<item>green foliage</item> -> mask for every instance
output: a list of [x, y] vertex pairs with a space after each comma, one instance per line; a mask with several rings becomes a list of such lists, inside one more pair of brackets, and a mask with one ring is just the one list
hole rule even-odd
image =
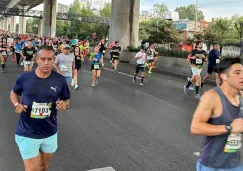
[[[174, 10], [177, 11], [179, 14], [180, 19], [188, 19], [192, 21], [195, 21], [196, 19], [196, 5], [192, 4], [189, 4], [191, 5], [178, 7]], [[196, 21], [200, 21], [204, 20], [204, 16], [202, 11], [198, 10], [197, 17], [198, 15], [198, 20]]]
[[135, 47], [131, 46], [127, 46], [127, 50], [125, 51], [134, 52], [139, 52], [140, 50], [140, 48]]
[[39, 26], [39, 20], [41, 19], [37, 18], [29, 18], [31, 19], [27, 19], [26, 22], [26, 32], [28, 33], [37, 34], [38, 33], [38, 29], [40, 28], [34, 26], [37, 25]]
[[69, 29], [69, 26], [68, 21], [61, 20], [57, 20], [56, 29], [56, 35], [59, 36], [64, 36], [65, 35], [66, 37]]
[[153, 19], [147, 22], [140, 23], [139, 34], [140, 41], [141, 40], [148, 40], [153, 42], [162, 44], [167, 43], [178, 43], [179, 41], [179, 35], [178, 31], [174, 28], [173, 23], [164, 19]]
[[110, 17], [111, 15], [111, 3], [105, 3], [105, 5], [103, 9], [101, 9], [100, 14], [101, 16], [106, 17]]
[[[97, 17], [98, 15], [94, 13], [94, 9], [84, 8], [86, 7], [81, 8], [79, 1], [80, 0], [74, 0], [73, 4], [71, 4], [69, 10], [69, 14], [70, 22], [65, 23], [61, 21], [57, 23], [59, 24], [61, 28], [59, 28], [58, 33], [62, 34], [63, 33], [68, 36], [72, 38], [90, 38], [93, 33], [96, 32], [97, 36], [101, 38], [107, 36], [108, 34], [108, 30], [105, 24], [88, 23], [82, 22], [76, 20], [71, 16], [75, 15], [79, 15], [83, 16], [92, 17], [92, 16]], [[100, 10], [100, 15], [104, 17], [105, 16], [110, 16], [111, 12], [111, 5], [110, 3], [106, 3], [104, 8]]]
[[[184, 58], [186, 59], [189, 53], [189, 52], [184, 51], [177, 49], [168, 49], [161, 47], [157, 48], [156, 51], [158, 51], [160, 57], [161, 56], [171, 57], [180, 58]], [[140, 50], [140, 48], [135, 47], [131, 46], [127, 46], [127, 50], [125, 51], [134, 52], [139, 52]]]
[[[217, 42], [221, 45], [229, 45], [240, 46], [240, 33], [237, 29], [235, 24], [240, 23], [240, 22], [242, 18], [243, 17], [235, 16], [230, 19], [226, 18], [220, 18], [210, 24], [207, 28], [204, 33], [204, 39], [207, 44], [211, 44], [215, 42]], [[242, 30], [243, 32], [243, 28], [241, 28]]]
[[160, 18], [164, 18], [164, 14], [167, 10], [168, 12], [168, 7], [163, 3], [156, 3], [153, 7], [153, 11], [156, 17]]
[[178, 58], [184, 58], [186, 59], [189, 53], [189, 52], [184, 51], [177, 49], [170, 49], [162, 48], [158, 48], [157, 50], [159, 54], [159, 56], [173, 57]]

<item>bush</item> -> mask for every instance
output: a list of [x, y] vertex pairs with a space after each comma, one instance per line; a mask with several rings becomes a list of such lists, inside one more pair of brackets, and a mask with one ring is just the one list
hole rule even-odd
[[127, 46], [127, 50], [124, 51], [133, 52], [139, 52], [141, 50], [139, 48], [131, 46]]
[[[189, 52], [184, 51], [177, 49], [168, 49], [160, 47], [155, 50], [158, 51], [160, 57], [161, 56], [173, 57], [178, 58], [184, 58], [186, 59], [189, 53]], [[127, 50], [124, 51], [133, 52], [139, 52], [140, 50], [140, 48], [138, 48], [131, 46], [127, 46]]]

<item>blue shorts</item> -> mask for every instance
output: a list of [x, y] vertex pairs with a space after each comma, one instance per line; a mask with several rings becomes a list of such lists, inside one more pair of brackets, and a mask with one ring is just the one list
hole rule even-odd
[[72, 77], [70, 76], [64, 76], [65, 79], [67, 83], [71, 83], [72, 81]]
[[196, 171], [242, 171], [243, 170], [243, 166], [242, 165], [238, 167], [229, 169], [225, 169], [211, 168], [201, 165], [198, 161], [197, 164], [197, 166]]
[[56, 152], [58, 146], [57, 145], [57, 133], [49, 137], [42, 139], [34, 139], [21, 136], [15, 135], [15, 140], [18, 146], [23, 160], [30, 159], [38, 156], [39, 155], [39, 151], [41, 151], [44, 153], [52, 153]]

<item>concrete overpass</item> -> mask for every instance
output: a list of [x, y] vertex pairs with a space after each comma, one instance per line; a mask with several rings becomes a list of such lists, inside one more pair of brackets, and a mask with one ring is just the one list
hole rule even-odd
[[[0, 7], [5, 8], [17, 8], [26, 10], [26, 11], [31, 9], [36, 6], [42, 3], [44, 3], [43, 12], [43, 19], [41, 19], [38, 27], [43, 29], [39, 29], [39, 34], [42, 35], [48, 35], [55, 36], [56, 30], [56, 8], [57, 0], [7, 0], [0, 0]], [[25, 34], [26, 32], [26, 18], [20, 15], [19, 20], [19, 28], [18, 33], [21, 34]], [[0, 22], [0, 28], [7, 31], [8, 29], [8, 21], [6, 16], [3, 16], [3, 18]], [[10, 32], [15, 32], [16, 28], [16, 18], [17, 17], [13, 16], [11, 17]]]
[[[109, 37], [110, 41], [115, 40], [120, 40], [122, 47], [126, 48], [128, 46], [136, 46], [138, 40], [139, 22], [140, 0], [112, 0], [112, 12]], [[39, 35], [48, 35], [55, 36], [56, 30], [56, 14], [57, 16], [56, 10], [57, 0], [10, 0], [12, 1], [6, 0], [0, 0], [0, 7], [11, 8], [17, 8], [22, 9], [29, 10], [38, 5], [44, 2], [43, 9], [43, 19], [40, 20], [39, 27], [39, 31]], [[19, 28], [18, 33], [22, 34], [26, 32], [26, 17], [20, 17], [19, 24]], [[16, 21], [14, 16], [11, 17], [10, 31], [13, 32], [16, 30]], [[0, 22], [0, 28], [7, 30], [8, 22], [6, 16]]]

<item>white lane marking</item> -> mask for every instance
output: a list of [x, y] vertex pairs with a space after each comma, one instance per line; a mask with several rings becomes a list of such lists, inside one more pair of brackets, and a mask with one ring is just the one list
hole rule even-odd
[[[133, 77], [135, 76], [131, 75], [121, 72], [117, 71], [117, 73], [127, 76], [134, 78]], [[104, 67], [103, 66], [104, 69], [110, 71], [114, 72], [114, 70]], [[137, 79], [142, 79], [138, 77], [137, 77]]]
[[105, 167], [107, 168], [100, 168], [92, 170], [87, 170], [90, 171], [115, 171], [114, 168], [110, 167]]
[[197, 152], [193, 153], [194, 155], [199, 156], [200, 154], [200, 152]]

